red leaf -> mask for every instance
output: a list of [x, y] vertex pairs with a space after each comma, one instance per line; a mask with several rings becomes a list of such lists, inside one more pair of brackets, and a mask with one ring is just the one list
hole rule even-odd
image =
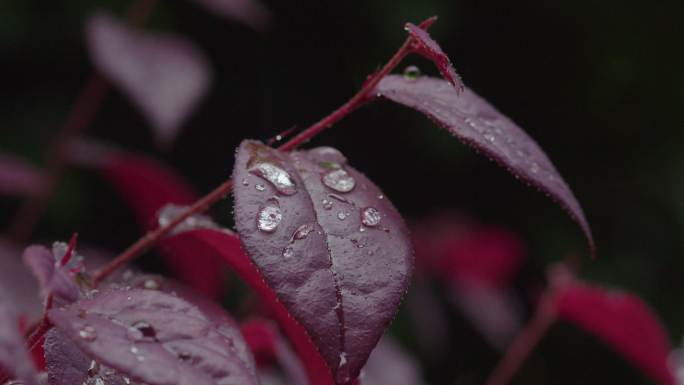
[[23, 195], [36, 193], [40, 187], [41, 181], [41, 174], [39, 170], [32, 165], [14, 156], [6, 154], [0, 154], [0, 194], [11, 195]]
[[398, 212], [370, 180], [346, 164], [346, 160], [340, 152], [328, 147], [286, 154], [254, 141], [244, 141], [238, 150], [233, 174], [235, 202], [235, 222], [246, 250], [280, 300], [292, 315], [307, 331], [332, 370], [337, 383], [346, 384], [354, 380], [380, 337], [395, 315], [402, 297], [407, 290], [412, 270], [413, 258], [407, 230]]
[[311, 384], [322, 385], [333, 385], [332, 377], [329, 369], [304, 328], [291, 316], [273, 291], [266, 283], [262, 275], [254, 264], [241, 248], [240, 239], [233, 233], [227, 230], [203, 229], [198, 229], [180, 233], [166, 239], [166, 246], [180, 258], [197, 255], [209, 255], [219, 257], [232, 268], [271, 308], [284, 331], [304, 364]]
[[590, 227], [576, 198], [557, 170], [536, 142], [511, 120], [502, 114], [468, 88], [460, 95], [445, 81], [425, 76], [415, 79], [390, 74], [380, 82], [377, 88], [377, 94], [395, 102], [417, 110], [425, 114], [440, 126], [446, 129], [459, 140], [483, 153], [504, 167], [515, 176], [536, 187], [559, 203], [579, 225], [585, 235], [593, 255], [594, 243]]
[[577, 325], [595, 336], [614, 349], [637, 367], [662, 384], [674, 385], [675, 381], [667, 363], [668, 356], [671, 349], [666, 332], [655, 314], [639, 297], [626, 293], [614, 291], [579, 283], [571, 283], [560, 288], [556, 298], [557, 314], [558, 318]]
[[175, 139], [181, 126], [207, 92], [210, 84], [211, 72], [208, 62], [203, 53], [191, 42], [181, 36], [169, 34], [151, 34], [122, 23], [107, 13], [98, 13], [88, 20], [86, 31], [89, 48], [95, 67], [128, 95], [139, 108], [155, 130], [155, 136], [158, 143], [163, 146], [170, 146]]
[[448, 56], [442, 50], [438, 43], [430, 37], [427, 31], [411, 23], [406, 23], [405, 28], [413, 39], [412, 47], [414, 51], [432, 61], [438, 68], [443, 77], [449, 81], [456, 89], [459, 94], [464, 90], [464, 86], [460, 77], [457, 73]]

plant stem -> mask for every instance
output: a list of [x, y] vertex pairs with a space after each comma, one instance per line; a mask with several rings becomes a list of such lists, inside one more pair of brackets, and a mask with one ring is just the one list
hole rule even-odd
[[[372, 93], [379, 82], [395, 68], [412, 50], [412, 43], [413, 39], [409, 36], [398, 50], [381, 69], [368, 77], [361, 89], [344, 104], [327, 116], [307, 128], [278, 147], [282, 151], [289, 151], [308, 141], [318, 134], [336, 123], [367, 102], [372, 99]], [[232, 180], [227, 180], [205, 196], [201, 198], [172, 221], [165, 225], [148, 232], [142, 237], [94, 275], [96, 285], [120, 267], [128, 263], [154, 245], [157, 241], [190, 216], [202, 213], [232, 190]], [[420, 27], [426, 29], [437, 19], [433, 17], [421, 22]]]
[[[43, 172], [42, 182], [38, 191], [26, 199], [17, 211], [8, 230], [8, 237], [17, 243], [22, 244], [29, 239], [55, 191], [67, 168], [67, 153], [72, 140], [86, 130], [91, 124], [95, 116], [99, 111], [107, 94], [112, 85], [99, 73], [95, 72], [90, 75], [81, 89], [76, 100], [73, 105], [66, 121], [52, 143]], [[137, 0], [131, 6], [127, 14], [129, 22], [135, 25], [141, 25], [150, 15], [158, 0]]]
[[533, 317], [519, 334], [515, 338], [494, 370], [485, 383], [485, 385], [505, 385], [509, 383], [515, 374], [520, 368], [553, 324], [555, 320], [554, 303], [554, 296], [552, 291], [543, 294], [538, 307]]

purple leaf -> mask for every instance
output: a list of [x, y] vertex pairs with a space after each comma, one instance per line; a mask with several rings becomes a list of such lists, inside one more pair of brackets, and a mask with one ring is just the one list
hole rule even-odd
[[376, 186], [364, 176], [347, 165], [344, 156], [335, 149], [327, 147], [288, 154], [270, 148], [256, 141], [244, 141], [238, 149], [234, 171], [235, 221], [246, 251], [285, 307], [308, 333], [332, 372], [337, 384], [347, 384], [356, 378], [372, 349], [395, 314], [409, 283], [413, 264], [412, 252], [406, 228], [399, 214]]
[[421, 369], [416, 359], [412, 357], [389, 335], [384, 335], [377, 346], [373, 351], [364, 369], [364, 374], [361, 380], [361, 385], [423, 385], [424, 381], [421, 377]]
[[245, 24], [258, 31], [266, 30], [271, 18], [271, 14], [260, 1], [256, 0], [193, 0], [197, 3], [203, 6], [212, 12], [228, 19], [236, 20]]
[[5, 298], [12, 298], [12, 306], [20, 317], [27, 319], [36, 319], [42, 315], [43, 307], [39, 300], [39, 288], [34, 278], [29, 270], [22, 261], [22, 250], [4, 239], [0, 239], [0, 258], [1, 262], [0, 275], [0, 280]]
[[35, 194], [40, 187], [41, 181], [41, 174], [38, 169], [26, 162], [16, 157], [6, 154], [0, 154], [0, 194], [13, 195]]
[[21, 380], [27, 385], [37, 385], [36, 372], [31, 359], [25, 348], [24, 341], [19, 329], [19, 319], [12, 305], [4, 297], [6, 292], [2, 290], [0, 301], [0, 373], [2, 368], [10, 371], [14, 377]]
[[[170, 384], [187, 385], [257, 384], [255, 369], [251, 360], [245, 360], [244, 352], [234, 346], [239, 335], [233, 322], [227, 322], [227, 317], [210, 316], [195, 306], [178, 297], [155, 290], [128, 289], [107, 291], [92, 298], [81, 300], [65, 308], [51, 310], [48, 314], [50, 320], [89, 357], [116, 370], [134, 380], [154, 385]], [[244, 342], [238, 342], [237, 346], [244, 346]]]
[[536, 142], [511, 120], [502, 114], [468, 88], [461, 95], [446, 81], [425, 76], [417, 78], [406, 78], [396, 75], [389, 75], [380, 82], [377, 88], [377, 94], [395, 102], [415, 109], [425, 114], [440, 126], [446, 129], [458, 139], [480, 151], [507, 169], [515, 176], [535, 186], [560, 204], [580, 226], [586, 237], [592, 253], [594, 253], [594, 243], [589, 225], [579, 204], [569, 187]]
[[208, 62], [203, 53], [191, 42], [180, 36], [169, 34], [150, 34], [123, 24], [107, 13], [97, 13], [88, 20], [86, 30], [88, 45], [95, 67], [128, 95], [141, 110], [155, 130], [155, 136], [159, 145], [168, 147], [173, 143], [181, 126], [207, 92], [210, 84], [211, 72]]
[[412, 38], [412, 47], [414, 51], [432, 61], [438, 68], [443, 77], [449, 81], [456, 89], [458, 93], [463, 92], [464, 86], [460, 77], [457, 73], [448, 56], [442, 50], [438, 43], [431, 38], [427, 31], [411, 23], [407, 23], [404, 28]]
[[[66, 244], [57, 241], [53, 246], [53, 252], [40, 245], [34, 245], [30, 246], [24, 251], [23, 258], [25, 263], [33, 273], [37, 279], [43, 295], [46, 296], [51, 293], [58, 299], [63, 302], [72, 302], [77, 300], [81, 294], [79, 287], [74, 279], [74, 273], [81, 268], [76, 266], [79, 262], [77, 257], [74, 265], [62, 266], [60, 262], [65, 252], [64, 248]], [[69, 271], [73, 267], [74, 272]]]

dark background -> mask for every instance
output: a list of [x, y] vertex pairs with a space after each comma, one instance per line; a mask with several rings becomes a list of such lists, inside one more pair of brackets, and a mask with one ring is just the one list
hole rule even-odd
[[[679, 345], [684, 332], [684, 241], [684, 125], [681, 112], [684, 101], [684, 29], [684, 1], [581, 1], [384, 0], [378, 1], [267, 1], [275, 17], [270, 31], [262, 34], [213, 15], [189, 1], [161, 1], [148, 25], [152, 29], [176, 31], [194, 40], [210, 57], [216, 76], [210, 95], [187, 123], [174, 149], [162, 152], [154, 147], [150, 129], [134, 107], [119, 92], [110, 93], [88, 133], [126, 148], [153, 154], [179, 170], [203, 193], [230, 175], [234, 149], [242, 138], [266, 139], [294, 125], [301, 129], [323, 117], [352, 95], [367, 75], [384, 63], [404, 40], [403, 23], [440, 15], [431, 32], [450, 56], [466, 83], [521, 125], [545, 149], [582, 204], [595, 234], [600, 259], [590, 262], [580, 231], [557, 206], [434, 126], [420, 114], [384, 101], [365, 107], [313, 141], [336, 146], [381, 187], [410, 222], [448, 207], [470, 213], [484, 222], [504, 225], [520, 233], [528, 244], [530, 262], [525, 274], [541, 276], [545, 265], [573, 255], [581, 257], [583, 278], [640, 293], [660, 314], [674, 343]], [[0, 1], [0, 151], [17, 153], [41, 165], [48, 145], [65, 118], [79, 89], [92, 70], [83, 42], [82, 21], [98, 7], [123, 15], [128, 4], [121, 1]], [[140, 235], [131, 213], [113, 192], [96, 176], [84, 171], [70, 170], [34, 236], [38, 242], [66, 238], [77, 230], [82, 240], [119, 252]], [[646, 379], [597, 342], [568, 325], [556, 326], [517, 378], [518, 383], [647, 383]], [[426, 362], [426, 379], [435, 384], [468, 384], [480, 382], [498, 358], [457, 314], [453, 314], [453, 350], [441, 360]], [[0, 206], [3, 226], [8, 223], [19, 201], [4, 198]], [[222, 203], [214, 209], [217, 218], [230, 225], [230, 204]], [[401, 318], [394, 327], [410, 347], [414, 343]], [[437, 74], [431, 64], [411, 57], [405, 64], [418, 64], [424, 73]]]

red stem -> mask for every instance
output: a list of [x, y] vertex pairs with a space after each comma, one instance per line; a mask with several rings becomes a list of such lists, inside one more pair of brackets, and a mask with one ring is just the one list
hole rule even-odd
[[[47, 161], [43, 171], [44, 176], [39, 190], [34, 194], [26, 199], [16, 213], [8, 230], [8, 237], [19, 244], [25, 243], [31, 236], [35, 227], [40, 219], [65, 172], [68, 164], [67, 157], [71, 141], [87, 129], [100, 109], [107, 94], [111, 87], [110, 83], [98, 73], [94, 72], [89, 77], [81, 89], [65, 123], [54, 140], [47, 157]], [[150, 15], [156, 4], [157, 0], [138, 0], [131, 5], [127, 15], [129, 22], [135, 25], [141, 25]]]
[[509, 383], [513, 377], [530, 355], [555, 321], [554, 301], [554, 297], [552, 289], [548, 289], [549, 291], [542, 296], [536, 312], [533, 317], [524, 328], [516, 337], [507, 350], [495, 369], [490, 375], [484, 385], [505, 385]]
[[[369, 77], [360, 90], [345, 103], [333, 112], [301, 132], [277, 148], [282, 151], [290, 151], [333, 125], [364, 104], [372, 98], [371, 94], [379, 82], [395, 68], [403, 60], [405, 56], [412, 52], [412, 38], [408, 37], [399, 49], [381, 69]], [[192, 215], [203, 213], [212, 205], [232, 191], [232, 180], [228, 180], [200, 199], [172, 221], [165, 225], [148, 232], [142, 237], [94, 275], [94, 283], [97, 284], [123, 265], [125, 265], [150, 248], [162, 237], [168, 233], [176, 226]], [[426, 20], [420, 24], [420, 28], [427, 28], [437, 19], [433, 17]]]

